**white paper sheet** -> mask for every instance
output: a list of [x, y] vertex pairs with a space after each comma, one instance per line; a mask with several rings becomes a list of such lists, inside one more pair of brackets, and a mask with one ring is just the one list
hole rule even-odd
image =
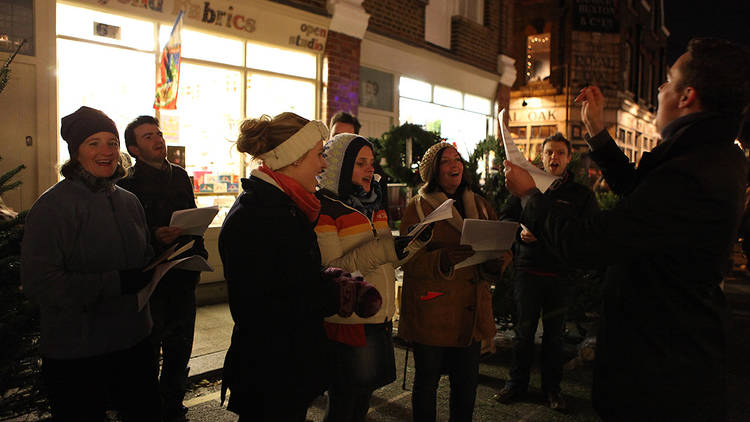
[[171, 261], [169, 261], [156, 265], [151, 281], [137, 293], [138, 311], [142, 310], [152, 294], [159, 282], [167, 272], [173, 268], [194, 271], [213, 271], [213, 269], [203, 257], [196, 255], [191, 256]]
[[505, 108], [499, 114], [498, 118], [501, 123], [502, 130], [501, 132], [505, 151], [507, 159], [512, 163], [521, 167], [528, 171], [534, 180], [537, 188], [544, 193], [549, 187], [559, 177], [553, 176], [538, 168], [528, 161], [518, 148], [504, 122]]
[[458, 263], [453, 268], [456, 269], [478, 264], [494, 259], [503, 257], [505, 251], [477, 251], [474, 255]]
[[519, 225], [517, 222], [490, 220], [474, 219], [464, 219], [461, 237], [460, 244], [465, 245], [471, 245], [475, 251], [502, 251], [509, 250], [515, 240]]
[[172, 215], [169, 225], [171, 227], [179, 227], [183, 229], [182, 235], [195, 235], [202, 236], [218, 212], [218, 206], [210, 206], [212, 207], [196, 208], [175, 211]]
[[423, 228], [433, 222], [449, 219], [453, 217], [452, 210], [452, 205], [455, 201], [452, 199], [448, 199], [439, 206], [429, 214], [425, 218], [424, 220], [415, 225], [415, 226], [408, 234], [408, 236], [417, 236], [422, 232]]
[[465, 260], [460, 262], [453, 267], [457, 269], [485, 262], [494, 259], [503, 257], [506, 250], [510, 249], [515, 239], [519, 224], [515, 222], [477, 219], [464, 219], [460, 244], [465, 245], [471, 245], [475, 252], [475, 254]]

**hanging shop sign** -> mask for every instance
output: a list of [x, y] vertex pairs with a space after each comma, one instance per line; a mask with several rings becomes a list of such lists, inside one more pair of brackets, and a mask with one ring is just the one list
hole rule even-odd
[[80, 0], [80, 2], [107, 9], [112, 13], [117, 11], [172, 23], [181, 10], [185, 12], [185, 27], [214, 32], [221, 32], [229, 35], [281, 46], [318, 53], [324, 50], [328, 33], [326, 26], [284, 15], [273, 11], [260, 9], [242, 3], [223, 0]]
[[575, 30], [593, 32], [614, 33], [619, 31], [617, 15], [618, 5], [616, 0], [574, 0], [573, 5], [573, 26]]

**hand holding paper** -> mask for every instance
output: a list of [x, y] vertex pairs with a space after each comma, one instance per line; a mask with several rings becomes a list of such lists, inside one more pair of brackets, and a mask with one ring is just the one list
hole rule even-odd
[[218, 212], [218, 206], [211, 206], [213, 207], [196, 208], [180, 210], [173, 213], [169, 224], [170, 227], [178, 227], [182, 229], [182, 235], [193, 235], [202, 236]]
[[431, 223], [452, 218], [452, 205], [455, 201], [452, 199], [448, 199], [426, 216], [424, 220], [411, 227], [407, 235], [415, 238]]
[[512, 246], [519, 224], [515, 222], [475, 219], [465, 219], [460, 242], [463, 245], [470, 245], [476, 252], [473, 256], [457, 264], [454, 268], [458, 269], [464, 267], [477, 264], [502, 257], [507, 250]]
[[503, 143], [507, 159], [511, 163], [524, 169], [530, 174], [539, 190], [544, 193], [549, 187], [559, 177], [553, 176], [538, 168], [528, 161], [520, 151], [513, 140], [509, 131], [504, 122], [505, 108], [499, 114], [498, 118], [501, 123]]

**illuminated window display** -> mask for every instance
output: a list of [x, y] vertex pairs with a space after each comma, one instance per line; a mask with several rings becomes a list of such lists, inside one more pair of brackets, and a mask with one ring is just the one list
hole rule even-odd
[[[220, 225], [240, 190], [240, 178], [247, 176], [252, 165], [233, 145], [242, 119], [291, 111], [312, 120], [316, 111], [318, 58], [315, 54], [278, 48], [218, 34], [211, 34], [185, 28], [182, 32], [182, 61], [180, 71], [180, 84], [176, 110], [161, 110], [157, 113], [172, 160], [180, 160], [192, 179], [198, 207], [217, 205], [221, 208], [212, 226]], [[155, 114], [153, 106], [159, 50], [169, 38], [171, 24], [121, 16], [65, 4], [57, 5], [58, 111], [62, 117], [85, 105], [103, 110], [117, 123], [122, 138], [126, 125], [138, 115]], [[60, 164], [68, 159], [66, 147], [60, 138], [59, 158]], [[97, 23], [104, 29], [96, 32]]]

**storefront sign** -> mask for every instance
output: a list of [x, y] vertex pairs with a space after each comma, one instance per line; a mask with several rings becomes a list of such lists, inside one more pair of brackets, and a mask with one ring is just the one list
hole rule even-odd
[[509, 112], [510, 122], [555, 122], [563, 120], [565, 116], [563, 108], [548, 108], [543, 109], [534, 109], [512, 110]]
[[225, 33], [234, 36], [307, 51], [320, 52], [324, 50], [328, 32], [327, 27], [304, 21], [274, 12], [236, 2], [232, 3], [224, 0], [78, 0], [83, 3], [93, 4], [103, 7], [162, 21], [173, 21], [180, 10], [185, 10], [185, 27]]
[[573, 9], [573, 25], [575, 30], [591, 32], [598, 32], [613, 33], [618, 32], [618, 28], [617, 11], [618, 7], [617, 0], [574, 0]]

